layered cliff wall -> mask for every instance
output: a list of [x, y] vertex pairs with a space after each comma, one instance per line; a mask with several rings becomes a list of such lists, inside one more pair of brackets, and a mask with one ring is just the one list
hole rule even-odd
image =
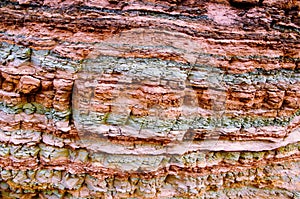
[[0, 69], [1, 73], [0, 82], [0, 182], [1, 198], [300, 198], [300, 26], [299, 1], [293, 0], [234, 0], [196, 1], [192, 0], [140, 1], [89, 0], [83, 1], [14, 0], [0, 2]]

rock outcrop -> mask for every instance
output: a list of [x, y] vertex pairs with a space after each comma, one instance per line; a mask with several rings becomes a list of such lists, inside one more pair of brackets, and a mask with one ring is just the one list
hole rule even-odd
[[300, 2], [296, 0], [217, 0], [205, 1], [147, 0], [137, 1], [93, 0], [59, 1], [37, 0], [6, 0], [0, 2], [0, 167], [0, 181], [1, 198], [300, 198]]

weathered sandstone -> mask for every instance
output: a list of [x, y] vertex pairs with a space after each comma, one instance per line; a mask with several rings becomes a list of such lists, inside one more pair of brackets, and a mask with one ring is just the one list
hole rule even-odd
[[92, 0], [60, 1], [38, 0], [6, 0], [0, 2], [0, 180], [1, 198], [279, 198], [300, 198], [300, 3], [296, 0], [200, 0], [144, 0], [138, 1]]

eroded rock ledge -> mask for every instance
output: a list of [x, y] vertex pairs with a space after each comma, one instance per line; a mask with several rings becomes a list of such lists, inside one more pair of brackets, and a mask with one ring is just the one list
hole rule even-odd
[[248, 0], [180, 1], [89, 1], [6, 0], [0, 2], [0, 153], [0, 180], [1, 198], [185, 198], [300, 198], [299, 148], [300, 102], [300, 40], [299, 1]]

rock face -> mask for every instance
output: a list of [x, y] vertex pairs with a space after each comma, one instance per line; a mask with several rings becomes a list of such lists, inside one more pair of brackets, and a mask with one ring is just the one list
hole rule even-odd
[[146, 0], [140, 1], [88, 0], [84, 1], [10, 0], [0, 2], [0, 148], [0, 181], [1, 198], [279, 198], [300, 198], [300, 2], [295, 0], [218, 0], [204, 1]]

